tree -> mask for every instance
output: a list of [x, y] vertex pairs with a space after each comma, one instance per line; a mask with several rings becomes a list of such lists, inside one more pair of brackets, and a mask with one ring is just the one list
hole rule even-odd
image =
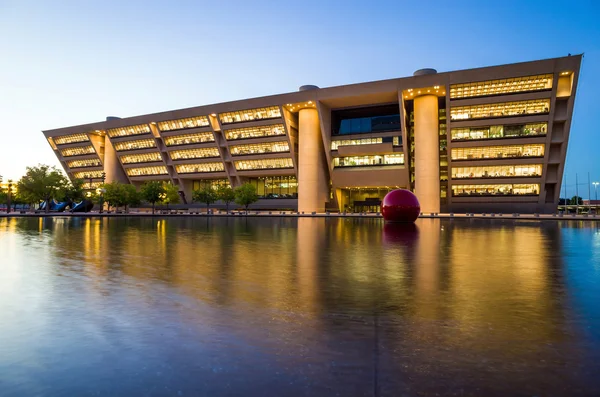
[[583, 205], [583, 199], [581, 197], [577, 196], [573, 196], [570, 200], [570, 205]]
[[167, 209], [170, 203], [175, 204], [179, 203], [180, 199], [178, 186], [167, 183], [168, 184], [164, 184], [164, 195], [162, 201], [167, 204]]
[[27, 167], [25, 175], [17, 182], [17, 189], [20, 193], [23, 200], [32, 203], [43, 201], [46, 203], [45, 210], [48, 213], [51, 199], [56, 197], [60, 191], [64, 190], [67, 183], [66, 177], [55, 167], [40, 164], [36, 167]]
[[235, 200], [235, 193], [233, 189], [229, 186], [225, 185], [220, 185], [217, 189], [217, 199], [221, 200], [222, 201], [226, 204], [226, 210], [228, 213], [229, 209], [229, 204]]
[[164, 187], [162, 183], [158, 181], [150, 181], [143, 184], [140, 191], [142, 199], [152, 204], [152, 212], [154, 216], [155, 210], [155, 204], [160, 201], [162, 196], [165, 192]]
[[258, 199], [258, 195], [256, 192], [256, 188], [252, 184], [246, 183], [241, 186], [237, 187], [234, 192], [235, 192], [235, 202], [239, 205], [244, 207], [247, 215], [249, 205], [259, 200]]
[[193, 201], [199, 202], [207, 204], [207, 213], [211, 203], [214, 203], [217, 199], [217, 195], [215, 191], [212, 187], [208, 185], [203, 185], [200, 189], [193, 191]]
[[129, 184], [125, 184], [122, 188], [124, 192], [125, 202], [124, 204], [125, 208], [126, 213], [127, 211], [129, 206], [139, 205], [141, 203], [141, 199], [140, 194], [133, 185]]
[[68, 181], [60, 192], [59, 191], [61, 197], [61, 201], [76, 202], [80, 202], [85, 199], [85, 194], [83, 186], [84, 186], [84, 179], [75, 179], [71, 181]]
[[102, 185], [102, 189], [105, 190], [103, 195], [104, 201], [108, 203], [109, 211], [111, 207], [115, 207], [117, 211], [120, 206], [124, 206], [127, 202], [127, 194], [123, 184], [116, 181]]

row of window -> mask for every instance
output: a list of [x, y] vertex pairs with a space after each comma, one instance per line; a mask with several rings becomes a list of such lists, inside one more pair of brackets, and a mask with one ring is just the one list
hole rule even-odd
[[102, 182], [93, 182], [90, 184], [89, 182], [85, 182], [82, 186], [83, 189], [86, 190], [95, 190], [99, 188], [102, 184]]
[[163, 161], [161, 154], [158, 152], [153, 152], [149, 153], [137, 154], [121, 156], [120, 158], [123, 164], [143, 163], [152, 162]]
[[454, 99], [494, 95], [544, 90], [548, 90], [552, 88], [553, 78], [553, 74], [540, 75], [520, 77], [504, 79], [484, 81], [460, 84], [454, 84], [450, 86], [450, 98]]
[[148, 124], [142, 124], [136, 125], [131, 126], [108, 129], [107, 133], [111, 138], [118, 137], [137, 135], [146, 134], [151, 132], [150, 128]]
[[167, 137], [163, 139], [166, 145], [167, 146], [177, 146], [182, 145], [197, 144], [209, 142], [214, 142], [214, 136], [212, 132], [205, 132], [201, 133], [189, 134]]
[[244, 110], [240, 111], [228, 112], [219, 114], [219, 117], [222, 124], [229, 124], [257, 120], [266, 119], [277, 118], [281, 117], [281, 112], [279, 106], [272, 106], [270, 107], [260, 108]]
[[223, 163], [219, 162], [218, 163], [214, 163], [192, 164], [181, 164], [176, 166], [177, 173], [183, 174], [190, 173], [201, 173], [220, 172], [224, 171], [224, 167]]
[[218, 149], [216, 148], [203, 148], [197, 149], [181, 150], [170, 152], [170, 156], [172, 160], [190, 159], [207, 158], [214, 158], [220, 156]]
[[163, 175], [167, 175], [168, 173], [166, 166], [148, 166], [150, 167], [130, 168], [126, 169], [127, 175], [130, 176], [144, 176]]
[[210, 187], [215, 190], [221, 186], [231, 187], [229, 186], [231, 186], [228, 179], [216, 179], [210, 180], [204, 179], [206, 180], [197, 180], [193, 181], [193, 189], [194, 191], [199, 190], [206, 187]]
[[101, 162], [100, 159], [84, 159], [80, 160], [75, 160], [67, 162], [68, 167], [71, 168], [77, 168], [92, 167], [101, 166]]
[[293, 168], [293, 163], [291, 158], [280, 158], [278, 159], [270, 159], [250, 160], [236, 161], [235, 166], [236, 170], [251, 170], [270, 169]]
[[195, 128], [208, 126], [209, 122], [208, 117], [204, 116], [196, 116], [196, 117], [171, 120], [166, 121], [158, 122], [158, 128], [162, 131], [171, 131], [185, 129]]
[[533, 165], [520, 165], [498, 166], [474, 167], [457, 167], [452, 169], [452, 179], [458, 179], [483, 178], [523, 177], [539, 177], [542, 173], [542, 164], [535, 164]]
[[76, 143], [85, 142], [89, 141], [89, 138], [87, 134], [83, 133], [77, 133], [79, 134], [74, 134], [56, 137], [53, 138], [54, 143], [57, 145], [69, 144]]
[[494, 184], [492, 185], [453, 185], [452, 188], [453, 196], [461, 197], [466, 196], [495, 196], [518, 195], [538, 195], [540, 186], [539, 184]]
[[372, 166], [379, 165], [404, 165], [404, 154], [398, 153], [399, 154], [376, 155], [360, 156], [342, 157], [338, 157], [334, 159], [334, 167]]
[[226, 130], [224, 131], [226, 140], [233, 140], [253, 138], [267, 137], [272, 136], [280, 136], [285, 135], [285, 130], [283, 124], [275, 124], [273, 125], [269, 125], [263, 126], [242, 128]]
[[87, 179], [91, 178], [95, 179], [102, 178], [104, 172], [101, 170], [90, 170], [92, 171], [82, 172], [76, 172], [73, 174], [75, 179]]
[[267, 153], [289, 152], [290, 150], [288, 142], [281, 141], [283, 142], [264, 143], [233, 146], [230, 149], [232, 156], [242, 155], [263, 154]]
[[152, 148], [156, 147], [156, 143], [154, 139], [145, 139], [139, 140], [122, 142], [114, 143], [114, 147], [116, 151], [124, 151], [142, 149]]
[[298, 190], [298, 183], [295, 176], [269, 176], [267, 177], [251, 178], [246, 182], [256, 187], [256, 192], [260, 198], [271, 199], [292, 198], [297, 198]]
[[497, 146], [482, 147], [460, 148], [453, 148], [451, 151], [451, 156], [452, 160], [476, 160], [485, 159], [508, 158], [537, 157], [544, 157], [544, 144], [531, 144], [529, 145], [519, 145]]
[[540, 100], [521, 101], [502, 103], [454, 107], [451, 108], [451, 120], [457, 120], [474, 119], [487, 118], [506, 117], [530, 114], [543, 114], [549, 112], [550, 103], [549, 99], [538, 99]]
[[63, 149], [60, 150], [62, 156], [66, 157], [84, 155], [90, 154], [94, 154], [95, 152], [94, 148], [90, 145], [88, 146], [78, 147]]
[[392, 115], [375, 116], [369, 117], [353, 118], [339, 119], [339, 125], [334, 125], [333, 133], [342, 135], [345, 134], [373, 133], [378, 132], [393, 131], [397, 131], [401, 129], [400, 118], [400, 114], [394, 114]]
[[451, 134], [452, 140], [468, 140], [491, 139], [495, 139], [515, 137], [528, 136], [545, 135], [547, 132], [547, 123], [531, 123], [533, 124], [510, 125], [502, 125], [478, 127], [456, 128], [451, 129]]
[[355, 139], [335, 140], [331, 142], [331, 150], [338, 150], [338, 147], [343, 146], [351, 146], [360, 145], [377, 144], [391, 142], [395, 146], [399, 146], [401, 141], [400, 136], [396, 136], [392, 137], [385, 137], [367, 138]]

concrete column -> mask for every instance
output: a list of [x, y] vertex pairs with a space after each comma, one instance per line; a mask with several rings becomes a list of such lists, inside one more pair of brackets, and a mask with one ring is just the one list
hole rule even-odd
[[414, 99], [414, 129], [415, 157], [415, 191], [421, 206], [421, 211], [427, 213], [440, 211], [439, 148], [438, 101], [437, 96], [431, 95], [423, 95]]
[[116, 152], [111, 142], [108, 137], [105, 137], [104, 160], [104, 172], [106, 173], [106, 177], [105, 182], [108, 183], [114, 182], [116, 181], [122, 183], [129, 183], [127, 176], [120, 163], [117, 157]]
[[328, 201], [328, 182], [325, 171], [326, 163], [324, 154], [318, 114], [317, 110], [313, 108], [299, 110], [299, 119], [298, 178], [298, 211], [311, 212], [324, 212], [326, 201]]

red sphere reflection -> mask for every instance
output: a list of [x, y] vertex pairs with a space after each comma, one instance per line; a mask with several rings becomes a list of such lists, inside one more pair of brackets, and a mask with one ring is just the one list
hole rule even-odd
[[384, 197], [381, 207], [383, 216], [386, 221], [395, 222], [414, 222], [418, 217], [420, 213], [420, 205], [418, 199], [411, 191], [403, 189], [398, 189], [390, 192]]

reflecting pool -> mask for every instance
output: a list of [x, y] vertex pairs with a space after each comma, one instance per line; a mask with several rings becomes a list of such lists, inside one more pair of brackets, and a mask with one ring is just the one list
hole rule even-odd
[[440, 219], [421, 219], [412, 227], [387, 224], [378, 219], [304, 218], [53, 218], [0, 219], [0, 396], [219, 396], [223, 395], [268, 396], [437, 396], [600, 396], [600, 224], [591, 222]]

